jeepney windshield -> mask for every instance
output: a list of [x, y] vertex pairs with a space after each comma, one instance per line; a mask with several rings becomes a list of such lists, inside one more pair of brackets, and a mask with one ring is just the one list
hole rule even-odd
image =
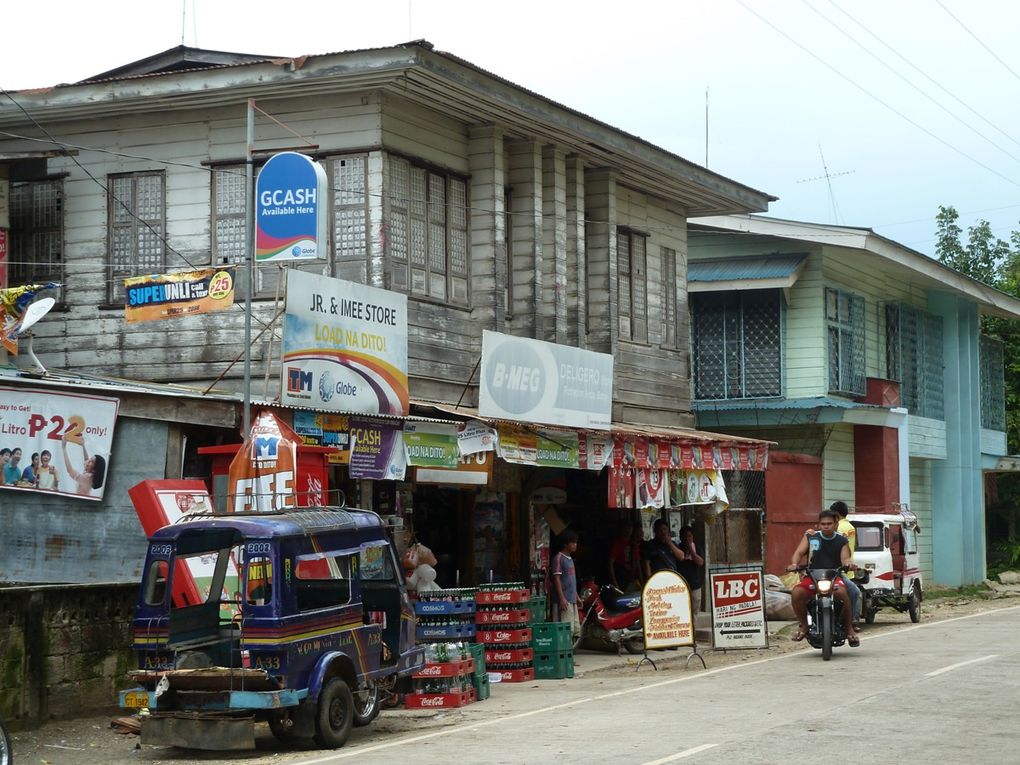
[[390, 582], [394, 580], [396, 568], [389, 543], [384, 543], [363, 548], [360, 552], [359, 557], [360, 577], [362, 581], [383, 581]]

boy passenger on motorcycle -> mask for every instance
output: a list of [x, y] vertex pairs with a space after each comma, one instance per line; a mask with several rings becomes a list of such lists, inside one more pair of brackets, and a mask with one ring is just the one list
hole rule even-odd
[[[831, 509], [821, 511], [817, 531], [802, 537], [786, 571], [795, 571], [806, 557], [810, 556], [808, 564], [811, 569], [836, 569], [842, 566], [852, 567], [853, 563], [847, 538], [837, 532], [838, 514]], [[792, 605], [799, 621], [799, 629], [791, 638], [795, 641], [802, 641], [808, 634], [807, 603], [813, 594], [814, 586], [810, 576], [805, 575], [792, 591]], [[852, 624], [851, 605], [843, 577], [837, 576], [833, 583], [833, 592], [842, 604], [842, 618], [850, 647], [859, 647], [859, 637]]]

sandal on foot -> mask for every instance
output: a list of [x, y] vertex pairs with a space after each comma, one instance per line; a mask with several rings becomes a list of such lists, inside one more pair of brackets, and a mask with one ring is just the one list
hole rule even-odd
[[849, 646], [855, 648], [860, 646], [860, 637], [856, 636], [849, 637], [847, 642]]
[[790, 639], [794, 642], [799, 642], [804, 640], [806, 636], [806, 632], [798, 628], [793, 634]]

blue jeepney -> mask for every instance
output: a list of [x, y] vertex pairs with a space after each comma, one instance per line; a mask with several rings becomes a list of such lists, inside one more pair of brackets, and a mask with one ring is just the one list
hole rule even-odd
[[415, 622], [395, 550], [378, 514], [349, 508], [319, 508], [272, 514], [191, 515], [154, 533], [149, 540], [141, 588], [133, 622], [133, 640], [140, 668], [130, 674], [139, 687], [120, 692], [121, 707], [140, 713], [142, 743], [217, 750], [254, 748], [254, 722], [266, 721], [279, 740], [311, 736], [321, 747], [342, 747], [354, 725], [367, 725], [378, 714], [383, 698], [424, 664], [423, 650], [414, 644]]

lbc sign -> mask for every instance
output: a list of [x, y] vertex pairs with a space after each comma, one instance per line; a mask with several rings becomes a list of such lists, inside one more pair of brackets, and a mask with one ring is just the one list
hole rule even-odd
[[322, 166], [305, 156], [294, 152], [283, 152], [270, 158], [258, 175], [256, 186], [256, 222], [255, 241], [256, 261], [260, 263], [317, 258], [326, 254], [327, 179]]

